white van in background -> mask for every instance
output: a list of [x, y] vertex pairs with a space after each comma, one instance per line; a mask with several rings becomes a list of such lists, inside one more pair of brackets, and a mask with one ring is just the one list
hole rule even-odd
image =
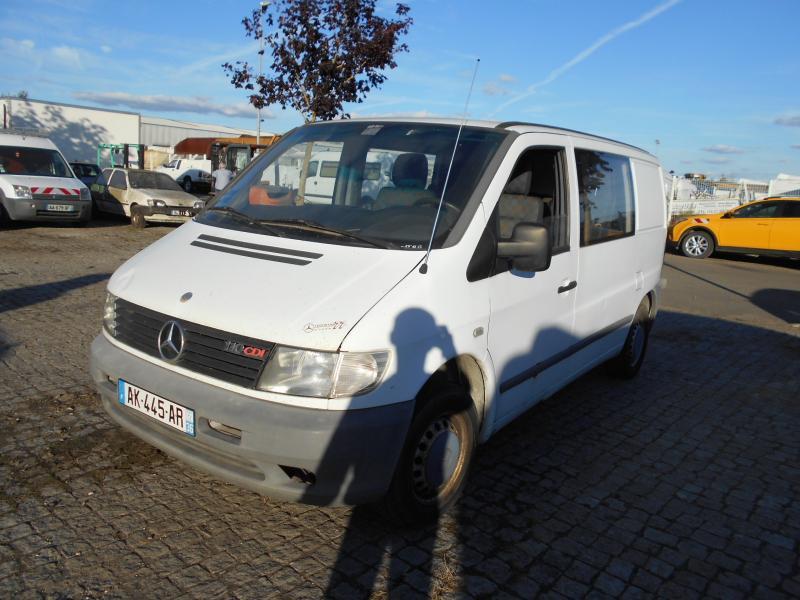
[[45, 137], [28, 134], [0, 133], [0, 226], [9, 221], [54, 221], [73, 222], [80, 225], [86, 225], [91, 219], [91, 197], [88, 187], [75, 176], [64, 157], [52, 141]]
[[[391, 515], [406, 522], [428, 521], [453, 504], [464, 487], [474, 448], [515, 418], [602, 362], [619, 376], [632, 377], [640, 370], [656, 310], [666, 231], [666, 208], [661, 167], [654, 156], [638, 148], [592, 135], [531, 124], [470, 121], [399, 119], [329, 121], [298, 128], [252, 162], [202, 213], [123, 264], [109, 281], [102, 331], [91, 347], [91, 371], [106, 410], [121, 426], [173, 456], [229, 482], [273, 497], [317, 504], [362, 503], [382, 499]], [[303, 198], [296, 160], [314, 156], [318, 166]]]
[[175, 158], [156, 169], [156, 171], [164, 173], [170, 176], [183, 187], [184, 191], [189, 192], [201, 187], [210, 188], [211, 182], [211, 159]]

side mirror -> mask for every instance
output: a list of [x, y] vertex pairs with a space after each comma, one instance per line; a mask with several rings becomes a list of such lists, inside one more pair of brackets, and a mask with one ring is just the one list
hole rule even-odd
[[523, 222], [515, 225], [510, 242], [498, 242], [497, 249], [497, 257], [510, 259], [513, 267], [519, 270], [533, 272], [545, 271], [549, 268], [552, 254], [551, 242], [549, 232], [545, 226], [536, 224]]
[[733, 216], [731, 212], [726, 212], [720, 217], [724, 219], [729, 219]]

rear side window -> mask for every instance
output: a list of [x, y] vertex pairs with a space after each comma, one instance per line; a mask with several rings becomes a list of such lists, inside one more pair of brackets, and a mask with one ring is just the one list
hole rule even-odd
[[635, 224], [635, 207], [630, 162], [629, 157], [598, 151], [575, 149], [579, 187], [580, 209], [580, 245], [585, 246], [616, 239], [634, 234]]
[[800, 218], [800, 202], [794, 201], [792, 202], [784, 202], [783, 205], [782, 218]]

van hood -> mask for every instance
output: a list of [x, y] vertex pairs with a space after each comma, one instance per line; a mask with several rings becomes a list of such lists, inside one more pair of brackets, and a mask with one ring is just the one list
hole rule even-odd
[[[10, 185], [23, 185], [31, 188], [33, 194], [50, 194], [65, 195], [64, 190], [68, 190], [70, 195], [75, 194], [75, 189], [79, 195], [81, 188], [86, 188], [87, 186], [77, 178], [69, 177], [55, 177], [23, 175], [17, 175], [6, 173], [0, 173], [0, 180], [4, 180]], [[37, 188], [34, 192], [33, 188]]]
[[[363, 315], [415, 267], [423, 257], [423, 252], [358, 247], [306, 241], [230, 230], [190, 221], [125, 262], [112, 276], [108, 288], [111, 293], [135, 304], [175, 317], [225, 331], [281, 344], [323, 350], [337, 350], [347, 334]], [[192, 293], [189, 301], [180, 302], [187, 292]]]

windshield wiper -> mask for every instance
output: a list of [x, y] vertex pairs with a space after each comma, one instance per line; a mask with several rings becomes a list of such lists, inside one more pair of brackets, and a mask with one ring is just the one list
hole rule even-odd
[[227, 214], [248, 225], [262, 228], [274, 235], [280, 237], [284, 237], [284, 234], [262, 220], [255, 219], [238, 210], [228, 206], [213, 206], [205, 209], [206, 213], [213, 211]]
[[277, 220], [261, 220], [258, 222], [265, 222], [271, 225], [286, 226], [308, 229], [346, 238], [376, 247], [386, 249], [394, 247], [396, 245], [385, 242], [379, 241], [344, 230], [333, 228], [316, 222], [303, 219], [281, 219]]

